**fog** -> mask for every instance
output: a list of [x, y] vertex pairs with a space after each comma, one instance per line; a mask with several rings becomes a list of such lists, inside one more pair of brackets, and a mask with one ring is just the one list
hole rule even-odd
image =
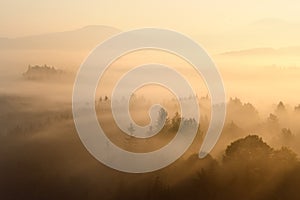
[[[133, 52], [117, 59], [105, 72], [99, 82], [95, 97], [95, 107], [99, 123], [111, 141], [118, 146], [126, 150], [136, 152], [148, 152], [156, 150], [164, 146], [173, 139], [181, 122], [188, 124], [186, 128], [195, 125], [199, 126], [196, 138], [184, 155], [174, 163], [158, 171], [142, 174], [132, 174], [120, 172], [107, 167], [95, 159], [84, 146], [80, 140], [74, 124], [72, 112], [72, 92], [77, 71], [95, 41], [91, 40], [87, 47], [78, 45], [79, 50], [73, 50], [72, 42], [62, 46], [59, 50], [51, 49], [51, 43], [39, 43], [32, 49], [28, 48], [25, 37], [24, 49], [17, 47], [0, 50], [1, 64], [0, 73], [0, 199], [7, 199], [299, 199], [298, 189], [300, 182], [300, 167], [298, 157], [300, 153], [300, 106], [298, 79], [300, 72], [296, 53], [273, 61], [277, 54], [281, 54], [283, 50], [269, 52], [267, 57], [257, 55], [257, 51], [233, 52], [211, 56], [221, 71], [227, 96], [227, 112], [224, 127], [220, 138], [213, 150], [203, 159], [198, 158], [198, 153], [210, 123], [211, 105], [209, 93], [202, 78], [188, 62], [172, 54], [150, 50]], [[113, 88], [122, 75], [136, 66], [150, 62], [171, 65], [188, 80], [197, 94], [193, 96], [180, 97], [180, 103], [168, 89], [155, 85], [150, 85], [139, 88], [129, 101], [130, 113], [134, 121], [141, 126], [148, 124], [150, 120], [148, 111], [154, 103], [163, 105], [167, 114], [166, 126], [156, 135], [147, 139], [138, 139], [122, 132], [115, 122], [111, 110], [111, 99]], [[187, 104], [196, 99], [200, 108], [200, 122], [198, 125], [193, 119], [181, 118], [179, 103]], [[49, 48], [38, 49], [41, 45], [50, 44]], [[288, 60], [285, 66], [280, 60]]]
[[[1, 196], [6, 199], [52, 199], [56, 198], [73, 199], [183, 199], [194, 199], [198, 198], [215, 199], [238, 199], [247, 197], [249, 199], [275, 199], [273, 197], [293, 199], [299, 198], [297, 187], [299, 183], [300, 169], [297, 156], [300, 152], [300, 128], [298, 124], [300, 113], [295, 104], [287, 102], [269, 102], [268, 107], [261, 110], [244, 99], [233, 97], [228, 99], [226, 122], [220, 139], [210, 155], [203, 159], [199, 159], [197, 155], [209, 123], [210, 115], [210, 100], [208, 95], [197, 97], [201, 111], [200, 127], [195, 141], [185, 154], [176, 162], [165, 168], [151, 173], [141, 174], [129, 174], [116, 171], [105, 166], [96, 160], [90, 155], [81, 142], [75, 129], [72, 114], [71, 101], [73, 74], [69, 73], [63, 74], [67, 79], [56, 78], [29, 80], [22, 73], [7, 82], [2, 78], [2, 89], [0, 101], [1, 109], [0, 121], [1, 125], [0, 146]], [[110, 109], [110, 95], [107, 99], [99, 92], [95, 103], [99, 121], [112, 141], [119, 146], [127, 150], [138, 152], [148, 152], [160, 148], [173, 138], [182, 119], [176, 118], [176, 114], [179, 110], [178, 103], [171, 94], [163, 96], [160, 103], [165, 107], [168, 114], [168, 120], [162, 132], [152, 138], [144, 140], [136, 139], [121, 132], [114, 122]], [[159, 88], [149, 88], [141, 88], [131, 100], [130, 109], [134, 120], [139, 124], [144, 125], [150, 121], [147, 112], [152, 103], [160, 98], [151, 98], [151, 91], [156, 89], [157, 95], [166, 90]], [[187, 97], [181, 101], [190, 101]], [[6, 83], [10, 87], [4, 87]]]

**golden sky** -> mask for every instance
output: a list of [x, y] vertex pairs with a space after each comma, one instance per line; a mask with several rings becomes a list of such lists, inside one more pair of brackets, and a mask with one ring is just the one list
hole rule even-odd
[[[229, 96], [241, 96], [243, 92], [246, 99], [252, 100], [253, 96], [260, 96], [259, 102], [266, 97], [274, 97], [273, 102], [279, 99], [284, 100], [294, 98], [295, 102], [299, 102], [299, 98], [293, 94], [299, 94], [300, 88], [295, 83], [299, 78], [300, 70], [300, 0], [251, 0], [246, 1], [236, 0], [190, 0], [186, 1], [180, 0], [127, 0], [92, 0], [88, 1], [78, 0], [0, 0], [0, 37], [6, 37], [10, 38], [47, 33], [68, 31], [82, 28], [88, 25], [104, 25], [114, 27], [124, 31], [137, 28], [152, 27], [172, 29], [189, 36], [205, 48], [212, 57], [221, 71], [228, 90]], [[28, 51], [10, 51], [4, 48], [0, 52], [0, 59], [4, 66], [18, 66], [18, 73], [22, 72], [28, 63], [35, 64], [41, 64], [45, 63], [56, 66], [63, 66], [77, 68], [89, 51], [82, 52], [66, 51], [59, 49], [43, 51], [26, 49]], [[270, 87], [276, 88], [275, 95], [269, 95]], [[286, 67], [292, 70], [281, 70]], [[259, 93], [257, 88], [262, 89]]]
[[300, 23], [300, 1], [294, 0], [253, 0], [249, 1], [231, 0], [222, 1], [212, 0], [190, 0], [186, 1], [178, 0], [153, 0], [149, 1], [141, 0], [110, 0], [106, 1], [100, 0], [92, 0], [88, 1], [78, 0], [45, 0], [41, 1], [33, 0], [1, 0], [0, 5], [0, 36], [5, 37], [12, 37], [76, 29], [88, 25], [107, 25], [116, 27], [123, 30], [148, 26], [152, 26], [173, 29], [194, 35], [205, 33], [222, 32], [240, 27], [259, 20], [269, 18], [283, 20], [293, 23]]

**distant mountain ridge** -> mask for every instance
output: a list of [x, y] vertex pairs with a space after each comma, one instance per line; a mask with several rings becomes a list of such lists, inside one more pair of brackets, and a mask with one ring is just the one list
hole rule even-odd
[[300, 46], [295, 46], [291, 47], [284, 47], [276, 49], [274, 48], [256, 48], [240, 50], [236, 51], [232, 51], [224, 52], [218, 55], [227, 56], [238, 56], [236, 55], [243, 56], [247, 56], [270, 55], [295, 55], [300, 56]]
[[82, 28], [70, 31], [49, 33], [45, 34], [14, 38], [0, 38], [0, 50], [20, 50], [25, 49], [23, 50], [34, 49], [58, 49], [60, 50], [65, 49], [69, 49], [73, 50], [76, 48], [84, 49], [88, 49], [92, 48], [101, 41], [111, 36], [120, 32], [120, 30], [116, 28], [108, 26], [100, 26], [94, 25], [92, 26], [86, 26]]

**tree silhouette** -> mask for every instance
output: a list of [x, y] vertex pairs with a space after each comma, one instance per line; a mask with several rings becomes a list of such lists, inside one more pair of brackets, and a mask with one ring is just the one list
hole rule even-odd
[[270, 158], [270, 157], [272, 153], [272, 148], [261, 139], [263, 138], [261, 138], [256, 135], [250, 135], [242, 139], [240, 139], [232, 143], [227, 147], [225, 151], [224, 160], [225, 162], [230, 161], [241, 161], [244, 163], [249, 163], [247, 164], [253, 163], [264, 160]]
[[293, 137], [293, 135], [290, 129], [288, 128], [283, 128], [281, 131], [281, 135], [284, 141], [290, 141]]
[[300, 111], [300, 104], [296, 106], [295, 106], [294, 110], [298, 112]]
[[105, 96], [104, 99], [104, 101], [108, 101], [109, 100], [108, 96]]
[[280, 101], [277, 106], [276, 108], [276, 112], [279, 113], [285, 112], [286, 110], [286, 108], [283, 102], [281, 101]]
[[274, 123], [278, 123], [278, 117], [275, 115], [271, 113], [270, 112], [268, 119], [269, 122]]
[[131, 136], [134, 134], [135, 130], [135, 129], [132, 123], [131, 122], [128, 128], [129, 133], [130, 131]]
[[170, 127], [171, 131], [177, 131], [179, 128], [181, 120], [181, 117], [179, 113], [177, 112], [176, 112], [174, 117], [172, 118], [171, 123], [171, 129]]
[[159, 115], [157, 120], [156, 123], [156, 128], [158, 129], [162, 128], [165, 124], [167, 117], [168, 113], [164, 110], [166, 109], [161, 108], [159, 111]]

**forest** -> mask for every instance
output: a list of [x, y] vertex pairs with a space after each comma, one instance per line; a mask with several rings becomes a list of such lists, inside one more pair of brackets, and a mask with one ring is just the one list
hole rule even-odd
[[[209, 96], [199, 98], [199, 107], [203, 110], [199, 124], [193, 119], [181, 119], [178, 112], [173, 112], [160, 111], [160, 118], [166, 118], [165, 126], [157, 136], [141, 141], [125, 134], [121, 135], [111, 122], [111, 115], [108, 110], [110, 103], [110, 97], [99, 97], [95, 104], [100, 123], [108, 131], [112, 141], [123, 148], [139, 152], [150, 151], [163, 145], [173, 137], [181, 121], [188, 127], [193, 126], [199, 126], [197, 136], [193, 144], [183, 156], [170, 166], [154, 172], [142, 174], [130, 174], [116, 171], [105, 166], [92, 157], [82, 144], [76, 132], [72, 116], [71, 105], [67, 103], [55, 104], [51, 101], [28, 97], [1, 95], [0, 100], [1, 118], [0, 170], [6, 173], [1, 173], [0, 192], [5, 199], [299, 199], [298, 186], [300, 182], [299, 141], [300, 126], [295, 122], [300, 119], [299, 105], [292, 107], [282, 102], [273, 105], [271, 112], [263, 115], [250, 103], [243, 103], [239, 98], [232, 98], [228, 101], [226, 122], [220, 139], [211, 154], [203, 159], [199, 159], [197, 153], [209, 123]], [[132, 101], [133, 118], [142, 109], [148, 107], [151, 102], [147, 102], [142, 96], [135, 96]], [[166, 102], [171, 110], [177, 107], [171, 100]], [[181, 99], [188, 102], [191, 97]]]

